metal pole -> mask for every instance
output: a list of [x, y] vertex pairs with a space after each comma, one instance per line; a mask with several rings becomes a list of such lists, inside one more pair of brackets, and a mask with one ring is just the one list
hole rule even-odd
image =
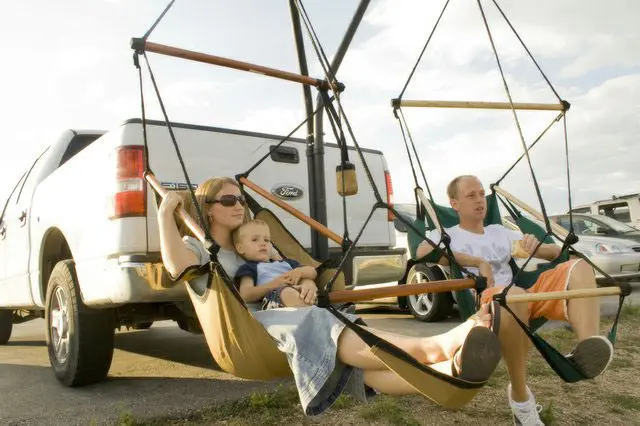
[[[313, 103], [310, 86], [302, 85], [306, 116], [311, 117], [307, 122], [306, 151], [308, 174], [308, 183], [310, 216], [317, 220], [318, 216], [316, 203], [317, 197], [315, 185], [314, 185], [316, 173], [315, 165], [313, 159], [314, 131]], [[296, 5], [296, 0], [289, 0], [290, 6], [291, 18], [298, 59], [301, 75], [308, 75], [308, 69], [299, 14]], [[318, 239], [320, 234], [314, 230], [310, 229], [311, 244], [312, 256], [318, 258], [317, 254]], [[326, 220], [320, 223], [326, 225]]]
[[[315, 178], [312, 182], [315, 198], [314, 202], [315, 206], [315, 217], [312, 213], [312, 218], [327, 226], [326, 186], [324, 168], [324, 150], [323, 113], [318, 113], [315, 122], [315, 142], [313, 146], [313, 159], [315, 174]], [[340, 44], [330, 67], [330, 73], [335, 75], [342, 62], [351, 42], [369, 4], [371, 0], [361, 0], [359, 5]], [[312, 241], [314, 244], [313, 256], [319, 259], [328, 259], [329, 255], [328, 248], [328, 240], [322, 237], [319, 233], [312, 231]], [[322, 106], [322, 97], [318, 95], [316, 99], [317, 108]]]

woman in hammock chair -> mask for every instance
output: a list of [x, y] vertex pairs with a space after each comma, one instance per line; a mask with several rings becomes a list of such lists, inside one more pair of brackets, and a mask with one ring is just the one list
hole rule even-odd
[[[523, 235], [499, 225], [484, 226], [487, 205], [483, 186], [477, 177], [466, 175], [453, 179], [447, 189], [452, 208], [457, 211], [460, 221], [459, 225], [445, 229], [451, 240], [450, 246], [457, 261], [471, 271], [486, 277], [490, 288], [483, 292], [482, 299], [485, 303], [512, 281], [513, 277], [509, 262], [514, 254], [513, 245], [525, 252], [515, 257], [528, 257], [532, 254], [542, 259], [553, 260], [560, 255], [561, 248], [554, 244], [542, 244], [532, 235]], [[569, 300], [551, 300], [528, 303], [516, 303], [508, 305], [524, 323], [543, 317], [550, 320], [567, 320], [575, 331], [579, 342], [569, 357], [574, 361], [586, 378], [594, 378], [606, 369], [613, 357], [613, 347], [607, 339], [599, 335], [600, 309], [597, 297]], [[502, 351], [509, 373], [508, 399], [516, 425], [543, 425], [538, 414], [539, 409], [532, 393], [526, 383], [526, 366], [530, 341], [511, 315], [503, 311], [501, 318], [499, 337], [502, 344]], [[528, 292], [544, 292], [591, 288], [596, 288], [594, 272], [590, 265], [580, 259], [572, 259], [542, 273]], [[417, 248], [416, 257], [421, 259], [433, 250], [431, 246], [423, 243]], [[433, 241], [440, 241], [440, 233], [435, 229], [428, 237]], [[509, 294], [524, 293], [524, 289], [512, 287]], [[440, 263], [447, 263], [446, 258], [442, 258]]]
[[[326, 309], [313, 306], [302, 308], [289, 308], [260, 311], [253, 314], [276, 342], [279, 350], [285, 353], [294, 377], [304, 412], [308, 415], [317, 415], [327, 409], [343, 391], [348, 391], [363, 400], [375, 391], [393, 394], [416, 393], [415, 389], [374, 357], [363, 341]], [[373, 333], [385, 338], [417, 359], [448, 375], [452, 375], [472, 381], [483, 381], [488, 379], [500, 361], [500, 345], [496, 335], [488, 328], [492, 317], [484, 307], [478, 313], [461, 325], [444, 334], [426, 338], [414, 338], [370, 329]], [[231, 233], [251, 217], [237, 182], [230, 178], [213, 178], [198, 187], [195, 196], [209, 222], [209, 228], [213, 238], [220, 246], [217, 259], [231, 278], [245, 261], [235, 252]], [[196, 238], [181, 235], [173, 214], [183, 199], [177, 194], [169, 193], [163, 200], [158, 210], [162, 258], [166, 269], [175, 277], [190, 266], [206, 264], [210, 259], [209, 253]], [[207, 284], [206, 275], [189, 282], [192, 288], [203, 291]], [[356, 321], [357, 315], [343, 314]]]

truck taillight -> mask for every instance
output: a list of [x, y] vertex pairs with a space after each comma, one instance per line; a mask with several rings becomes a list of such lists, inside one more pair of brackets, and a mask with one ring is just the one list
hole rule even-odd
[[146, 216], [146, 186], [143, 175], [144, 171], [144, 159], [142, 146], [124, 146], [116, 148], [115, 155], [116, 159], [115, 188], [109, 214], [109, 219], [115, 219], [125, 217]]
[[[387, 204], [391, 207], [393, 207], [393, 188], [390, 173], [389, 171], [384, 171], [387, 194]], [[395, 217], [391, 210], [388, 210], [388, 220], [389, 222], [394, 221]]]

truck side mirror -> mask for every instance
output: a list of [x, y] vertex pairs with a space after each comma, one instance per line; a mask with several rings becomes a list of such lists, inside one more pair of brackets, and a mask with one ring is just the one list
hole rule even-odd
[[342, 196], [349, 196], [357, 194], [358, 188], [355, 165], [349, 162], [345, 162], [344, 164], [341, 164], [336, 167], [336, 180], [337, 192]]

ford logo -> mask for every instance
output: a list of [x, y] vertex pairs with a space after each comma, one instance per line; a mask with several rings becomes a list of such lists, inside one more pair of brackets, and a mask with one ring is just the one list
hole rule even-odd
[[276, 186], [271, 189], [272, 194], [281, 199], [288, 200], [296, 200], [302, 198], [304, 193], [303, 189], [299, 186], [294, 184], [281, 184]]

